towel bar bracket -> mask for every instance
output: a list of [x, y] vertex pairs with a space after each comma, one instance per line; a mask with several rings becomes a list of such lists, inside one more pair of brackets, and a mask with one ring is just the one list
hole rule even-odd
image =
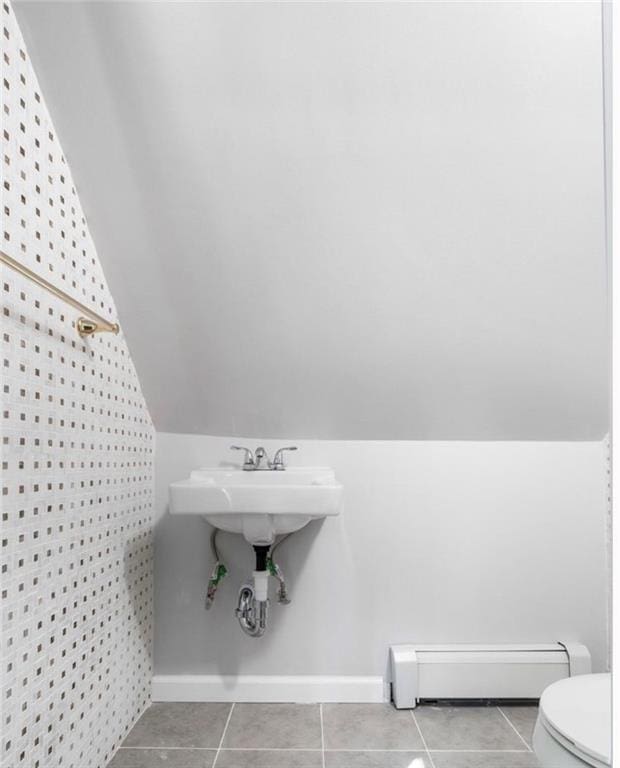
[[80, 337], [85, 338], [100, 332], [111, 332], [116, 334], [120, 331], [118, 323], [113, 323], [96, 313], [80, 302], [0, 250], [0, 261], [16, 272], [84, 314], [77, 319], [76, 328]]
[[102, 327], [94, 320], [84, 317], [79, 317], [76, 324], [78, 333], [82, 338], [87, 337], [100, 332], [111, 332], [117, 334], [119, 330], [119, 326], [115, 323], [110, 326], [112, 327]]

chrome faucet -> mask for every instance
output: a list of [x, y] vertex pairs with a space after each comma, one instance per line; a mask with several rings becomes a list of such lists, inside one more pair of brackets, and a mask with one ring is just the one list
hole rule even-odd
[[265, 460], [267, 465], [266, 469], [271, 469], [271, 462], [268, 455], [266, 450], [262, 446], [257, 448], [254, 454], [255, 464], [254, 470], [259, 470], [264, 468], [261, 465], [262, 461]]
[[256, 465], [253, 453], [250, 449], [242, 446], [233, 445], [229, 447], [232, 450], [238, 450], [246, 452], [244, 456], [243, 470], [247, 471], [251, 471], [256, 469]]
[[[244, 451], [243, 471], [263, 471], [267, 470], [276, 471], [282, 471], [286, 469], [283, 455], [285, 451], [296, 451], [297, 447], [293, 446], [284, 447], [277, 450], [272, 461], [269, 458], [266, 450], [263, 446], [259, 447], [253, 452], [248, 447], [234, 445], [230, 446], [231, 450], [239, 450]], [[261, 465], [265, 460], [266, 466]]]
[[278, 470], [280, 471], [285, 470], [285, 467], [283, 455], [285, 451], [296, 451], [298, 450], [297, 446], [287, 446], [289, 447], [284, 447], [277, 450], [274, 456], [274, 459], [270, 466], [271, 470]]

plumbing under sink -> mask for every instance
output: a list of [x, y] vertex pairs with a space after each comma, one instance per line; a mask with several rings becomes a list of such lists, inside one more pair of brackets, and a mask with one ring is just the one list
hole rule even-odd
[[243, 534], [246, 540], [254, 545], [271, 545], [277, 535], [298, 531], [311, 520], [340, 514], [342, 502], [342, 485], [336, 480], [333, 469], [322, 467], [289, 467], [284, 471], [248, 471], [226, 468], [206, 468], [193, 471], [188, 479], [172, 483], [170, 487], [170, 513], [200, 515], [215, 527], [225, 531]]

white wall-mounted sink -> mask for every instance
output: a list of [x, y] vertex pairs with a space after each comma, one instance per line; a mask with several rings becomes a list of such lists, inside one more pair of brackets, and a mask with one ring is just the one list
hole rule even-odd
[[332, 469], [323, 467], [290, 467], [283, 471], [249, 471], [221, 468], [206, 468], [193, 471], [188, 479], [170, 484], [170, 513], [201, 515], [212, 525], [225, 531], [243, 534], [247, 541], [253, 544], [272, 544], [276, 535], [298, 531], [311, 520], [340, 514], [343, 490]]

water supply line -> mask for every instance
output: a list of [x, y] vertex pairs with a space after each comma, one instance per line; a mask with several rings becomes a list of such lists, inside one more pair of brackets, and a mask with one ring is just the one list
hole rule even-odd
[[[256, 560], [256, 569], [253, 574], [253, 583], [244, 584], [240, 589], [237, 608], [235, 613], [244, 632], [253, 637], [260, 637], [265, 633], [267, 626], [268, 604], [268, 575], [272, 575], [279, 581], [278, 602], [285, 604], [291, 602], [287, 596], [286, 585], [281, 570], [277, 564], [273, 562], [269, 546], [255, 546]], [[213, 605], [219, 584], [227, 574], [227, 569], [221, 559], [217, 544], [218, 529], [214, 528], [211, 534], [210, 541], [211, 552], [215, 562], [207, 587], [207, 592], [205, 600], [205, 609], [209, 610]], [[285, 536], [274, 546], [272, 552], [284, 540]]]
[[283, 573], [280, 567], [274, 560], [274, 555], [278, 547], [293, 534], [289, 533], [281, 537], [272, 548], [267, 563], [267, 567], [271, 575], [278, 580], [279, 586], [277, 596], [278, 602], [281, 604], [290, 604], [291, 600], [288, 596], [288, 591]]
[[205, 609], [208, 610], [212, 607], [219, 584], [227, 574], [227, 568], [220, 560], [219, 552], [217, 546], [217, 541], [218, 529], [214, 528], [211, 534], [210, 543], [212, 553], [215, 560], [215, 564], [210, 577], [207, 587], [207, 592], [205, 600]]
[[279, 585], [277, 595], [278, 602], [281, 604], [288, 604], [291, 602], [288, 596], [287, 589], [283, 573], [279, 565], [270, 558], [269, 557], [267, 565], [268, 571], [270, 575], [277, 579]]

